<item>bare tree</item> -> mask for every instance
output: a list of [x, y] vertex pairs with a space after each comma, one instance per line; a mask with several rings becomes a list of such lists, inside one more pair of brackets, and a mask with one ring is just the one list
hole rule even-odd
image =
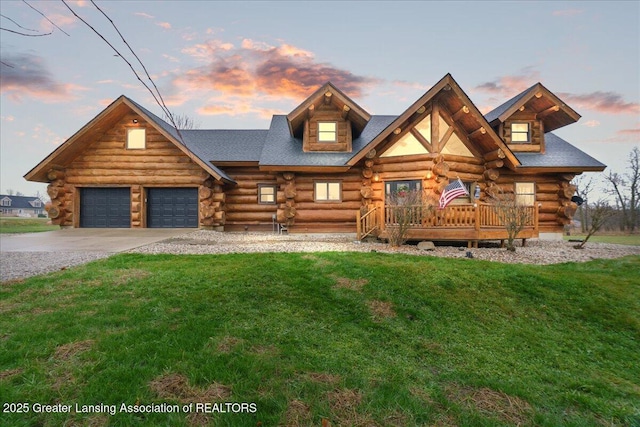
[[421, 191], [415, 190], [401, 190], [387, 196], [386, 206], [388, 210], [388, 215], [386, 229], [388, 236], [389, 244], [394, 247], [400, 246], [406, 242], [410, 228], [421, 224], [423, 217], [434, 207], [423, 205], [423, 196]]
[[533, 225], [533, 213], [530, 207], [522, 204], [518, 201], [515, 193], [511, 192], [506, 192], [501, 189], [492, 195], [492, 201], [497, 215], [507, 231], [507, 242], [506, 249], [515, 253], [516, 249], [514, 242], [520, 232], [528, 225]]
[[589, 219], [589, 205], [588, 201], [591, 193], [594, 189], [593, 177], [588, 178], [583, 175], [574, 179], [573, 183], [576, 187], [576, 192], [577, 196], [581, 198], [583, 202], [579, 207], [579, 212], [581, 224], [581, 232], [583, 233], [587, 232], [588, 225]]
[[606, 223], [608, 219], [615, 215], [615, 210], [605, 201], [599, 200], [590, 207], [591, 216], [589, 225], [586, 236], [581, 243], [574, 246], [577, 249], [582, 249], [592, 235], [599, 231], [602, 226]]
[[185, 130], [196, 129], [200, 128], [200, 122], [195, 121], [194, 119], [190, 117], [185, 114], [175, 114], [173, 117], [176, 127], [181, 130]]
[[628, 172], [623, 175], [614, 172], [610, 172], [605, 177], [606, 181], [612, 186], [604, 190], [609, 194], [615, 196], [616, 204], [622, 211], [621, 230], [627, 230], [631, 233], [634, 233], [638, 225], [640, 205], [640, 148], [634, 147], [629, 155], [628, 164]]

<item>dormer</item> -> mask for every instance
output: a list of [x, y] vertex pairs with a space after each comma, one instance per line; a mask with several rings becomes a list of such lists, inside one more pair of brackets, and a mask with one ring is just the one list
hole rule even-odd
[[359, 136], [371, 117], [368, 113], [343, 93], [330, 83], [326, 83], [289, 114], [287, 118], [291, 135], [302, 140], [304, 152], [352, 152], [352, 141]]
[[513, 152], [545, 152], [545, 133], [549, 132], [578, 121], [581, 116], [541, 84], [537, 83], [487, 114], [485, 117], [496, 132], [505, 142]]
[[12, 205], [12, 201], [11, 198], [7, 197], [3, 197], [5, 198], [0, 199], [0, 206], [6, 207], [10, 207]]

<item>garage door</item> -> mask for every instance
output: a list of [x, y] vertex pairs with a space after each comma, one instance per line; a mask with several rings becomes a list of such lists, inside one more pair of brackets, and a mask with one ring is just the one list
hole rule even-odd
[[149, 188], [147, 192], [148, 214], [148, 227], [155, 228], [186, 228], [198, 226], [198, 192], [197, 188]]
[[130, 212], [131, 208], [130, 195], [130, 188], [126, 187], [124, 188], [82, 188], [80, 202], [80, 226], [88, 228], [130, 228]]

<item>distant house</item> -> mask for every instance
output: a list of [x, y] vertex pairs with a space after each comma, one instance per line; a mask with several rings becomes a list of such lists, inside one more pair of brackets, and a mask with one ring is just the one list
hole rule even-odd
[[44, 204], [40, 198], [36, 197], [32, 197], [8, 195], [0, 195], [0, 211], [3, 216], [13, 216], [36, 217], [45, 214]]
[[394, 224], [389, 195], [407, 190], [419, 190], [428, 198], [437, 199], [451, 181], [460, 179], [471, 195], [457, 198], [442, 211], [416, 210], [410, 237], [438, 240], [482, 240], [503, 238], [505, 232], [491, 205], [491, 195], [501, 190], [515, 193], [519, 203], [531, 210], [531, 220], [522, 237], [558, 235], [578, 208], [571, 199], [576, 189], [569, 181], [585, 171], [602, 171], [606, 166], [551, 132], [577, 121], [581, 116], [539, 83], [483, 116], [449, 73], [398, 116], [371, 115], [331, 83], [323, 85], [287, 115], [274, 115], [268, 130], [178, 130], [132, 100], [122, 95], [24, 176], [29, 181], [49, 182], [48, 192], [53, 202], [48, 215], [63, 227], [202, 227], [223, 230], [267, 230], [276, 224], [286, 225], [290, 232], [357, 232], [360, 237], [370, 233], [384, 238], [387, 227]]

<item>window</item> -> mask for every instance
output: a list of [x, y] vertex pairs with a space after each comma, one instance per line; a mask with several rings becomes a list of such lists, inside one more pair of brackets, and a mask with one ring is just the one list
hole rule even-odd
[[126, 149], [144, 149], [146, 144], [146, 133], [144, 128], [127, 128], [127, 134]]
[[277, 189], [275, 185], [259, 184], [258, 187], [258, 204], [276, 204], [276, 199]]
[[515, 186], [516, 204], [522, 206], [533, 206], [535, 202], [535, 183], [529, 182], [516, 182]]
[[315, 201], [341, 201], [341, 182], [315, 182]]
[[35, 200], [32, 202], [32, 206], [35, 207], [41, 207], [41, 205], [42, 205], [40, 200]]
[[531, 142], [530, 135], [530, 128], [529, 123], [511, 123], [511, 143], [527, 143]]
[[318, 142], [337, 142], [337, 122], [318, 122]]
[[11, 206], [11, 199], [7, 197], [0, 200], [0, 205], [3, 206]]

